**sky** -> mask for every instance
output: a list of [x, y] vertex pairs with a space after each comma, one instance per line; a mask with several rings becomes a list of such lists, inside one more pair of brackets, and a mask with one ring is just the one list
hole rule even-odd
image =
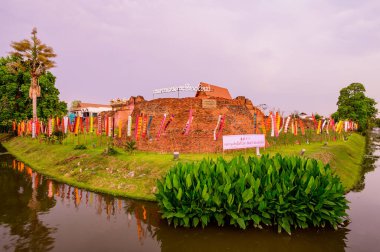
[[[11, 51], [10, 42], [29, 38], [33, 27], [37, 27], [39, 39], [55, 49], [57, 67], [51, 70], [56, 77], [56, 85], [60, 92], [60, 98], [69, 103], [74, 100], [108, 104], [111, 99], [142, 95], [150, 101], [153, 89], [189, 84], [196, 87], [202, 81], [228, 88], [232, 97], [247, 96], [255, 105], [267, 104], [268, 109], [278, 109], [287, 114], [295, 111], [328, 115], [336, 111], [339, 90], [354, 82], [365, 84], [368, 96], [380, 103], [380, 0], [332, 0], [261, 0], [234, 1], [220, 0], [57, 0], [1, 0], [0, 11], [0, 56], [5, 56]], [[176, 97], [176, 94], [154, 96], [158, 98]], [[193, 93], [181, 92], [180, 97], [192, 96]]]

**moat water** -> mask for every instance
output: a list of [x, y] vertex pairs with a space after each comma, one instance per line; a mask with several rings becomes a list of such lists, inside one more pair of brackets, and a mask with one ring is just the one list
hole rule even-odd
[[166, 221], [160, 219], [159, 209], [155, 203], [119, 198], [90, 192], [63, 184], [44, 177], [9, 154], [0, 145], [0, 251], [131, 251], [294, 251], [380, 251], [380, 168], [380, 130], [376, 129], [371, 134], [363, 167], [363, 179], [353, 192], [347, 193], [347, 198], [350, 202], [348, 211], [350, 222], [347, 226], [337, 229], [319, 229], [297, 230], [290, 236], [286, 234], [278, 234], [275, 229], [258, 230], [253, 228], [244, 231], [233, 227], [219, 228], [215, 226], [194, 229], [176, 228], [167, 225]]

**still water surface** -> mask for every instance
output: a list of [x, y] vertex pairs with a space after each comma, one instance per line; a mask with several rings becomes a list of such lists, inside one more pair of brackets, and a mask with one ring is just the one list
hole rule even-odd
[[380, 251], [380, 199], [380, 169], [375, 169], [380, 166], [380, 130], [375, 130], [367, 147], [367, 154], [364, 164], [363, 180], [354, 192], [349, 193], [347, 197], [350, 202], [349, 216], [351, 221], [349, 225], [336, 231], [329, 229], [322, 230], [314, 229], [293, 232], [292, 237], [285, 234], [278, 234], [273, 229], [257, 230], [252, 228], [244, 231], [232, 227], [219, 228], [215, 226], [195, 229], [174, 228], [169, 226], [161, 218], [155, 203], [124, 199], [90, 192], [56, 182], [44, 177], [10, 155], [0, 145], [0, 251], [21, 251], [25, 250], [38, 251], [168, 251], [330, 251]]

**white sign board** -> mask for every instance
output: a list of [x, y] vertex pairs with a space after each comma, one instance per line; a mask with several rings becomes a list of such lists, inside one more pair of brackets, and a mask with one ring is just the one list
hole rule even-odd
[[265, 135], [263, 134], [250, 134], [248, 135], [231, 135], [223, 136], [223, 149], [226, 150], [235, 149], [252, 148], [261, 147], [265, 147]]

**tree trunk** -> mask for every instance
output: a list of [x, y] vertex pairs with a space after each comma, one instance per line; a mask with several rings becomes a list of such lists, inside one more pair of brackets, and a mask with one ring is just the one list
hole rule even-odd
[[[36, 76], [32, 76], [32, 80], [30, 94], [32, 100], [33, 112], [33, 121], [34, 125], [36, 125], [37, 119], [37, 93], [38, 87], [37, 82], [37, 78]], [[35, 127], [34, 126], [32, 130], [34, 131], [33, 133], [32, 131], [32, 136], [35, 137]]]
[[34, 91], [32, 95], [33, 112], [33, 121], [36, 122], [37, 120], [37, 95]]

